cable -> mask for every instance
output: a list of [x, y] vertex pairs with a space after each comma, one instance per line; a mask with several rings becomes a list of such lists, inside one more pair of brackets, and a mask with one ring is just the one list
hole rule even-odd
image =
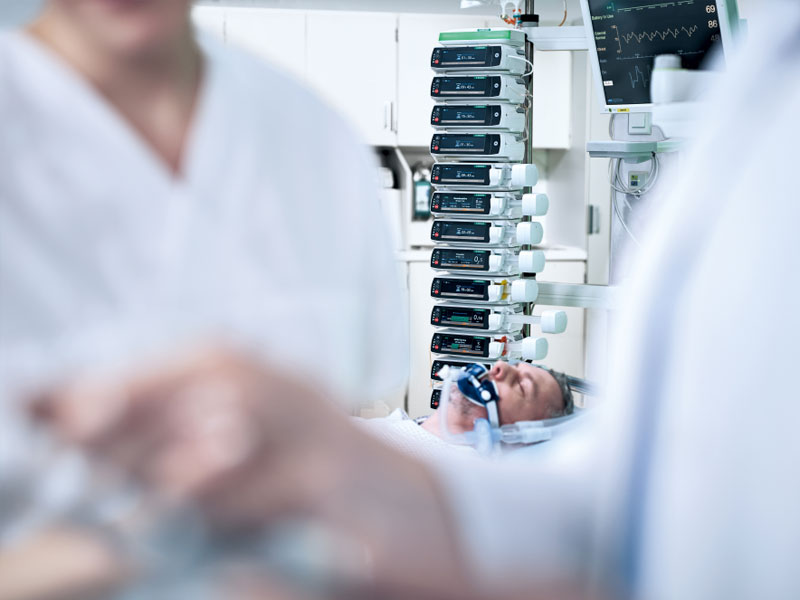
[[627, 223], [622, 214], [620, 210], [617, 202], [616, 193], [612, 193], [612, 205], [617, 216], [620, 222], [624, 229], [632, 240], [637, 246], [642, 247], [639, 241], [633, 233]]
[[660, 171], [660, 162], [657, 155], [653, 154], [651, 158], [651, 165], [647, 175], [647, 181], [645, 185], [640, 188], [635, 189], [623, 181], [621, 174], [622, 159], [617, 158], [609, 160], [609, 178], [612, 188], [621, 193], [634, 196], [638, 198], [649, 191], [655, 184], [658, 179]]
[[520, 60], [524, 62], [529, 66], [530, 70], [520, 75], [515, 76], [517, 77], [526, 77], [533, 74], [534, 66], [532, 62], [526, 58], [518, 56], [511, 56], [508, 58], [516, 60]]
[[563, 0], [562, 5], [563, 3], [563, 7], [564, 13], [562, 21], [559, 23], [558, 27], [562, 27], [565, 23], [568, 15], [567, 0]]
[[614, 137], [613, 125], [617, 116], [617, 114], [612, 114], [609, 120], [609, 124], [608, 129], [609, 138], [613, 141]]
[[622, 180], [621, 171], [622, 160], [618, 158], [609, 160], [609, 177], [612, 190], [612, 205], [615, 213], [622, 226], [630, 238], [637, 246], [642, 247], [638, 239], [634, 234], [625, 218], [622, 210], [619, 206], [618, 198], [618, 194], [622, 194], [622, 199], [629, 212], [633, 212], [633, 208], [628, 200], [628, 196], [639, 198], [653, 187], [657, 181], [660, 170], [660, 162], [657, 155], [653, 154], [651, 160], [651, 166], [647, 176], [648, 182], [640, 188], [634, 189]]

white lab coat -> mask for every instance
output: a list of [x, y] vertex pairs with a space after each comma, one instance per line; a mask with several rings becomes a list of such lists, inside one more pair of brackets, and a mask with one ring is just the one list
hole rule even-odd
[[403, 386], [407, 376], [407, 341], [402, 294], [380, 213], [374, 160], [342, 120], [308, 90], [256, 59], [211, 40], [202, 40], [207, 61], [199, 102], [186, 149], [181, 177], [174, 177], [137, 134], [93, 88], [40, 44], [20, 33], [0, 34], [0, 485], [26, 447], [14, 417], [13, 390], [75, 368], [96, 371], [142, 352], [158, 351], [185, 342], [218, 338], [246, 345], [349, 399], [378, 397]]
[[797, 559], [800, 554], [800, 434], [800, 404], [794, 382], [800, 325], [798, 306], [800, 196], [793, 177], [797, 170], [796, 145], [800, 135], [800, 10], [796, 2], [785, 2], [754, 21], [748, 45], [712, 102], [707, 129], [684, 164], [683, 177], [663, 195], [637, 269], [616, 322], [623, 328], [615, 348], [605, 426], [598, 428], [595, 439], [575, 439], [566, 444], [560, 457], [545, 465], [442, 470], [462, 524], [465, 544], [486, 583], [522, 574], [588, 576], [617, 595], [648, 599], [800, 599]]
[[216, 330], [245, 338], [276, 357], [313, 370], [328, 382], [351, 393], [383, 392], [404, 382], [407, 363], [401, 299], [380, 216], [372, 159], [337, 115], [301, 86], [253, 58], [204, 39], [209, 63], [180, 178], [174, 178], [132, 129], [87, 83], [31, 38], [17, 33], [0, 36], [0, 329], [0, 350], [7, 371], [23, 360], [18, 349], [54, 348], [79, 339], [124, 330], [129, 336], [172, 338], [177, 331], [208, 335]]

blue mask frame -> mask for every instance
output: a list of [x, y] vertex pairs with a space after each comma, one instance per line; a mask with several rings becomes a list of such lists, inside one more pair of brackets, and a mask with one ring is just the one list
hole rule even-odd
[[458, 374], [457, 385], [460, 392], [467, 400], [479, 406], [486, 408], [489, 422], [493, 428], [499, 427], [499, 417], [498, 402], [499, 398], [496, 386], [488, 377], [489, 371], [485, 366], [476, 363], [467, 366]]

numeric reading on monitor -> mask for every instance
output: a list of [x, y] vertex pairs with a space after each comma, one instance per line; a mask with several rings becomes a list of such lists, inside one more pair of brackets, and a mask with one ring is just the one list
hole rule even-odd
[[431, 152], [435, 154], [496, 154], [500, 146], [500, 136], [495, 134], [435, 134], [432, 139], [431, 144]]
[[461, 77], [434, 77], [431, 87], [431, 94], [434, 98], [439, 97], [463, 98], [478, 97], [491, 97], [498, 96], [500, 92], [501, 82], [500, 77], [478, 76], [465, 76]]
[[431, 258], [431, 266], [434, 268], [449, 269], [469, 269], [481, 271], [488, 271], [490, 251], [452, 249], [438, 248], [433, 251]]
[[464, 185], [488, 185], [490, 182], [490, 167], [487, 165], [474, 165], [434, 164], [432, 171], [432, 175], [431, 179], [434, 184], [446, 184], [450, 183]]
[[431, 124], [441, 126], [449, 125], [466, 127], [467, 126], [492, 126], [500, 123], [501, 109], [499, 105], [469, 105], [465, 106], [455, 105], [451, 106], [447, 105], [436, 105], [432, 111], [431, 120]]
[[491, 223], [451, 221], [435, 221], [432, 227], [431, 238], [434, 241], [468, 242], [489, 243]]
[[497, 66], [501, 63], [501, 47], [477, 46], [467, 46], [465, 47], [447, 47], [435, 48], [432, 53], [431, 62], [431, 67], [449, 67], [476, 68]]
[[654, 57], [663, 54], [677, 54], [681, 56], [683, 69], [699, 69], [709, 51], [721, 40], [716, 0], [655, 1], [651, 0], [588, 0], [606, 102], [608, 106], [646, 104], [651, 103], [650, 86]]
[[453, 354], [460, 354], [470, 356], [488, 357], [491, 338], [476, 336], [457, 334], [442, 334], [438, 333], [433, 336], [431, 343], [431, 349], [433, 352]]
[[447, 214], [476, 214], [489, 215], [491, 208], [491, 194], [467, 193], [445, 193], [437, 192], [432, 195], [431, 206], [432, 211]]
[[433, 280], [431, 288], [431, 296], [435, 298], [449, 298], [467, 300], [489, 301], [489, 289], [492, 284], [491, 280], [465, 280], [453, 278], [440, 278], [438, 277]]
[[431, 318], [431, 325], [443, 327], [456, 327], [488, 330], [490, 310], [486, 309], [452, 306], [435, 306], [432, 311]]

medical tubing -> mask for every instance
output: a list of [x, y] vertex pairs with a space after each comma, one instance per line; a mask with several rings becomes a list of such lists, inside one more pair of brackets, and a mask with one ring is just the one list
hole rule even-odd
[[512, 424], [504, 425], [500, 426], [500, 441], [509, 444], [533, 444], [549, 440], [562, 429], [564, 429], [567, 423], [573, 420], [576, 415], [571, 414], [561, 417], [537, 421], [519, 421]]
[[454, 374], [456, 370], [446, 365], [443, 370], [446, 369], [440, 402], [439, 410], [440, 412], [439, 427], [442, 439], [452, 444], [476, 446], [477, 439], [474, 432], [470, 432], [459, 434], [454, 434], [449, 431], [447, 417], [451, 390], [454, 383]]
[[518, 422], [510, 425], [505, 425], [500, 427], [500, 438], [503, 443], [510, 444], [533, 444], [551, 439], [552, 433], [549, 429], [544, 427], [541, 423], [533, 422]]

